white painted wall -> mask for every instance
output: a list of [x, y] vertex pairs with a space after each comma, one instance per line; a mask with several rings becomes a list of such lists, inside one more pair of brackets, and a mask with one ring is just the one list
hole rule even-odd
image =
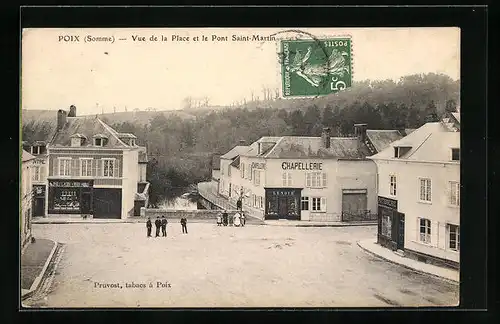
[[31, 218], [31, 213], [32, 199], [31, 195], [32, 185], [32, 180], [31, 169], [33, 165], [33, 160], [22, 163], [21, 174], [20, 193], [21, 197], [20, 234], [21, 242], [21, 246], [25, 246], [24, 245], [31, 235], [31, 231], [29, 219]]
[[123, 169], [122, 175], [123, 179], [122, 190], [122, 213], [121, 218], [124, 219], [130, 217], [129, 212], [133, 211], [135, 194], [137, 191], [137, 184], [139, 180], [139, 174], [137, 166], [138, 164], [138, 150], [123, 150], [123, 161], [122, 165]]
[[[449, 198], [450, 192], [449, 181], [460, 181], [460, 165], [448, 163], [426, 163], [407, 161], [377, 161], [379, 177], [379, 195], [398, 200], [398, 211], [405, 214], [405, 248], [419, 252], [454, 261], [459, 263], [459, 252], [448, 249], [448, 236], [446, 224], [460, 225], [460, 214], [459, 207], [449, 205]], [[419, 242], [419, 227], [418, 220], [419, 216], [431, 220], [431, 244]], [[420, 185], [419, 178], [431, 178], [431, 191], [432, 199], [431, 203], [419, 202]], [[396, 175], [397, 187], [396, 197], [390, 196], [390, 181], [389, 176], [392, 174]]]

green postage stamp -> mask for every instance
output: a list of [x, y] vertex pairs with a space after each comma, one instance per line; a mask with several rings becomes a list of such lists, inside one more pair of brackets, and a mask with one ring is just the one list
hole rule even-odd
[[283, 97], [305, 97], [326, 95], [337, 92], [351, 86], [352, 82], [352, 64], [351, 41], [351, 37], [340, 37], [336, 38], [301, 40], [281, 40], [281, 47], [282, 58], [281, 63], [281, 71], [283, 91], [282, 90]]

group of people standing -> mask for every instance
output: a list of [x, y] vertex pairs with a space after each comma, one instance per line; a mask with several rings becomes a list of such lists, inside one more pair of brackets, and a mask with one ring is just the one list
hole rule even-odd
[[[158, 216], [154, 223], [156, 228], [156, 233], [155, 237], [159, 237], [160, 235], [160, 229], [161, 231], [161, 236], [163, 237], [167, 237], [167, 228], [168, 220], [163, 215], [161, 218]], [[187, 228], [187, 219], [185, 218], [181, 218], [180, 223], [181, 223], [182, 231], [183, 235], [188, 233]], [[146, 223], [147, 233], [147, 237], [151, 237], [152, 226], [152, 222], [149, 216]]]
[[[245, 226], [246, 220], [246, 219], [243, 212], [241, 210], [240, 212], [236, 212], [233, 216], [233, 225], [237, 227], [241, 226]], [[229, 222], [229, 218], [228, 214], [226, 210], [222, 211], [224, 212], [218, 214], [217, 217], [217, 226], [228, 226]]]

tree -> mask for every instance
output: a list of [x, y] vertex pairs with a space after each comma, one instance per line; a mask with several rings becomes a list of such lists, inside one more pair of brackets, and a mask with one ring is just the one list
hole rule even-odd
[[185, 97], [182, 101], [182, 109], [189, 110], [189, 109], [193, 108], [193, 98], [189, 96], [187, 97]]
[[446, 101], [445, 110], [445, 111], [449, 113], [452, 112], [456, 112], [457, 108], [457, 105], [455, 100], [451, 99]]
[[324, 109], [323, 111], [322, 122], [323, 125], [329, 127], [333, 127], [335, 121], [333, 108], [329, 105], [327, 105]]
[[425, 110], [425, 121], [428, 122], [434, 122], [438, 121], [437, 107], [436, 106], [433, 100], [427, 105], [427, 106]]

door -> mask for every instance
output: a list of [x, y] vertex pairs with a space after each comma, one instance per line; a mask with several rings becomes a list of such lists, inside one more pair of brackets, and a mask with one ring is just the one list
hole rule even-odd
[[359, 221], [365, 219], [365, 212], [367, 208], [367, 193], [356, 193], [344, 192], [342, 196], [342, 221]]
[[83, 194], [82, 192], [81, 207], [81, 213], [84, 214], [90, 214], [91, 198], [91, 194], [88, 192], [84, 192]]
[[403, 250], [404, 248], [404, 243], [405, 219], [405, 215], [402, 213], [398, 213], [398, 228], [397, 245], [397, 249], [399, 250]]
[[121, 189], [101, 188], [94, 188], [93, 195], [93, 217], [96, 218], [117, 219], [121, 219], [121, 206], [122, 200]]
[[45, 204], [45, 198], [35, 198], [34, 215], [35, 217], [39, 217], [44, 216]]
[[288, 214], [288, 208], [287, 201], [287, 197], [280, 197], [279, 200], [279, 218], [287, 218]]

